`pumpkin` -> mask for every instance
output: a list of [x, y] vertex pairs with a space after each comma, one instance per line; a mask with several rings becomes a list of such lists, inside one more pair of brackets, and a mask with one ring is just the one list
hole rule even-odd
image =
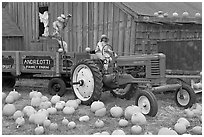
[[43, 126], [39, 126], [34, 129], [36, 130], [34, 130], [36, 135], [42, 135], [44, 132], [44, 127]]
[[176, 123], [174, 126], [174, 130], [179, 134], [183, 134], [187, 131], [186, 126], [182, 123]]
[[136, 134], [137, 135], [142, 133], [142, 130], [141, 126], [137, 125], [135, 125], [131, 127], [131, 134]]
[[111, 108], [110, 111], [111, 116], [115, 118], [120, 118], [123, 114], [123, 109], [122, 108], [118, 106], [115, 106]]
[[16, 112], [16, 108], [14, 104], [8, 104], [4, 105], [2, 112], [3, 112], [3, 115], [7, 116], [11, 116]]
[[162, 127], [158, 132], [158, 135], [177, 135], [177, 134], [174, 130], [170, 130], [170, 129], [166, 127]]
[[191, 131], [192, 132], [197, 135], [202, 135], [202, 127], [200, 126], [196, 126], [192, 128]]
[[177, 122], [178, 123], [182, 123], [187, 127], [191, 126], [190, 125], [190, 122], [185, 118], [182, 117], [178, 119]]
[[60, 96], [56, 95], [54, 95], [51, 99], [51, 103], [54, 104], [55, 104], [60, 101]]
[[73, 121], [72, 121], [68, 123], [68, 128], [71, 129], [75, 128], [76, 127], [76, 123]]
[[49, 101], [48, 97], [44, 96], [41, 97], [41, 102], [45, 102]]
[[45, 127], [49, 127], [51, 123], [52, 122], [48, 119], [46, 119], [43, 123], [44, 128]]
[[128, 106], [125, 110], [124, 115], [127, 120], [131, 119], [132, 115], [137, 112], [141, 112], [141, 110], [138, 106], [132, 105], [133, 106]]
[[73, 107], [75, 109], [79, 108], [78, 107], [78, 102], [75, 100], [68, 100], [65, 105], [67, 107]]
[[40, 92], [35, 93], [33, 94], [33, 98], [36, 97], [42, 98], [40, 97], [42, 97], [42, 93]]
[[15, 101], [19, 99], [20, 98], [20, 94], [14, 89], [14, 90], [9, 92], [8, 96], [13, 96], [13, 97]]
[[132, 115], [131, 120], [132, 124], [143, 125], [145, 125], [147, 122], [145, 116], [140, 112], [136, 112], [138, 113], [135, 113]]
[[44, 101], [40, 103], [39, 108], [42, 109], [47, 109], [52, 106], [51, 102], [47, 101]]
[[122, 127], [126, 127], [128, 125], [128, 121], [124, 119], [120, 119], [119, 122], [119, 126]]
[[111, 135], [126, 135], [124, 131], [120, 129], [117, 129], [113, 131]]
[[47, 119], [47, 115], [46, 114], [41, 112], [41, 114], [39, 111], [37, 114], [36, 112], [34, 119], [34, 123], [37, 125], [43, 125], [43, 122]]
[[102, 108], [96, 111], [95, 112], [95, 116], [102, 117], [106, 115], [106, 108]]
[[62, 121], [63, 126], [64, 125], [68, 125], [69, 121], [64, 117]]
[[5, 100], [5, 101], [7, 104], [11, 104], [15, 102], [15, 100], [13, 96], [9, 95], [8, 95]]
[[104, 103], [100, 101], [94, 101], [91, 105], [91, 110], [92, 112], [96, 112], [96, 111], [105, 107]]
[[85, 122], [89, 121], [90, 117], [89, 119], [89, 116], [86, 115], [79, 118], [80, 123], [81, 122]]
[[31, 106], [35, 107], [39, 107], [41, 102], [41, 98], [39, 97], [33, 97], [31, 100]]
[[40, 114], [38, 113], [43, 113], [44, 114], [48, 117], [49, 116], [49, 112], [45, 109], [39, 109], [37, 113]]
[[25, 124], [25, 119], [22, 117], [18, 117], [15, 122], [17, 126], [17, 128], [18, 128], [23, 125]]
[[185, 109], [185, 113], [188, 118], [193, 118], [195, 116], [193, 111], [192, 111], [189, 109]]
[[35, 96], [33, 95], [37, 93], [37, 91], [33, 90], [29, 93], [29, 97], [32, 98]]
[[35, 114], [37, 111], [31, 106], [26, 106], [23, 108], [23, 112], [26, 116], [30, 117], [30, 115]]
[[95, 133], [92, 135], [101, 135], [101, 133], [99, 132]]
[[72, 107], [70, 107], [66, 106], [65, 108], [64, 106], [63, 112], [64, 114], [71, 115], [75, 112], [75, 109]]
[[13, 119], [15, 120], [19, 117], [23, 117], [24, 115], [24, 113], [22, 111], [18, 110], [13, 114]]
[[6, 97], [7, 96], [6, 93], [2, 92], [2, 99], [3, 101]]
[[58, 102], [55, 104], [55, 108], [58, 110], [62, 110], [64, 107], [63, 103], [59, 102]]
[[76, 101], [78, 104], [79, 106], [81, 104], [81, 100], [80, 99], [76, 99]]
[[51, 123], [49, 127], [50, 130], [57, 130], [58, 128], [58, 124], [56, 123]]
[[66, 104], [65, 101], [59, 101], [63, 106], [64, 108]]
[[103, 133], [102, 131], [100, 135], [110, 135], [109, 132], [105, 131], [103, 131]]
[[53, 107], [49, 108], [46, 110], [50, 113], [48, 114], [52, 114], [52, 115], [57, 113], [57, 109]]
[[35, 114], [31, 114], [29, 117], [29, 121], [30, 123], [34, 123], [35, 119]]
[[100, 128], [104, 126], [104, 122], [103, 121], [98, 119], [95, 123], [95, 127]]

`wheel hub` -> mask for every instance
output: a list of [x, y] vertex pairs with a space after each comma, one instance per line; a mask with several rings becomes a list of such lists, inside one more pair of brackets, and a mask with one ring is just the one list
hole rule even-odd
[[148, 114], [150, 111], [150, 103], [147, 97], [143, 96], [141, 96], [140, 98], [139, 96], [138, 103], [138, 108], [139, 106], [143, 114]]
[[186, 90], [181, 89], [177, 95], [177, 99], [180, 104], [184, 106], [188, 104], [190, 100], [190, 96]]

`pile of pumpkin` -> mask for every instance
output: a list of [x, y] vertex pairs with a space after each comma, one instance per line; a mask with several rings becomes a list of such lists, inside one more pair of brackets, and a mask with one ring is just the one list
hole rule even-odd
[[[19, 128], [25, 124], [25, 117], [27, 117], [29, 122], [36, 125], [36, 127], [33, 132], [38, 135], [45, 133], [45, 128], [49, 128], [51, 130], [56, 130], [59, 128], [57, 123], [53, 122], [49, 119], [50, 116], [55, 114], [59, 111], [66, 115], [73, 115], [78, 107], [81, 103], [80, 99], [73, 100], [69, 100], [66, 102], [61, 100], [60, 96], [54, 95], [49, 101], [48, 97], [42, 95], [41, 92], [33, 91], [29, 93], [30, 101], [30, 105], [25, 107], [21, 110], [16, 110], [14, 102], [22, 96], [18, 92], [14, 90], [7, 95], [2, 92], [2, 99], [6, 103], [3, 107], [3, 115], [8, 117], [12, 116], [15, 121], [16, 127]], [[104, 103], [100, 101], [95, 101], [91, 104], [90, 109], [91, 113], [93, 113], [97, 119], [93, 125], [97, 128], [101, 128], [109, 125], [106, 125], [102, 118], [109, 113], [112, 118], [118, 119], [118, 129], [116, 129], [110, 133], [106, 131], [94, 133], [94, 135], [124, 135], [126, 134], [123, 128], [130, 126], [130, 133], [134, 135], [138, 135], [143, 133], [147, 135], [151, 135], [153, 133], [143, 130], [147, 123], [146, 117], [142, 114], [141, 109], [137, 106], [133, 105], [129, 106], [124, 109], [118, 106], [112, 106], [108, 112]], [[195, 117], [199, 118], [200, 122], [202, 122], [202, 108], [199, 104], [195, 104], [193, 107], [184, 111], [186, 116], [178, 119], [178, 120], [174, 126], [174, 130], [166, 127], [162, 127], [158, 132], [159, 135], [168, 135], [187, 134], [187, 128], [190, 128], [190, 122], [185, 118], [191, 118]], [[76, 128], [76, 121], [70, 121], [64, 117], [61, 123], [66, 126], [70, 129]], [[197, 126], [188, 131], [194, 134], [202, 134], [202, 126]], [[91, 119], [87, 114], [78, 118], [79, 122], [87, 122]]]

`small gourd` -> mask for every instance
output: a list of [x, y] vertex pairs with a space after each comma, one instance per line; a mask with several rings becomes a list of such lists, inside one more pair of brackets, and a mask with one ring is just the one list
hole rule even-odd
[[179, 134], [183, 134], [187, 131], [186, 126], [182, 123], [176, 123], [174, 126], [174, 130]]
[[69, 122], [67, 126], [68, 126], [69, 129], [74, 129], [76, 127], [76, 123], [74, 121], [70, 121], [72, 122]]
[[75, 111], [76, 110], [72, 107], [67, 107], [69, 106], [65, 107], [64, 106], [63, 113], [67, 115], [72, 115]]
[[56, 103], [60, 101], [60, 96], [56, 95], [55, 95], [51, 98], [51, 103], [55, 105]]
[[120, 129], [117, 129], [113, 131], [111, 135], [126, 135], [124, 131]]
[[99, 109], [96, 111], [95, 112], [95, 116], [102, 117], [106, 115], [106, 108], [103, 108]]
[[119, 124], [120, 127], [126, 127], [128, 125], [128, 121], [124, 119], [120, 119]]
[[24, 115], [24, 113], [22, 111], [18, 110], [13, 114], [13, 119], [15, 120], [19, 117], [23, 117]]
[[13, 104], [6, 104], [3, 108], [2, 113], [3, 111], [3, 115], [7, 116], [11, 116], [15, 113], [16, 109], [15, 105]]
[[39, 107], [41, 102], [41, 98], [39, 97], [33, 97], [31, 100], [31, 106], [35, 107]]
[[112, 117], [116, 118], [120, 118], [123, 114], [123, 109], [122, 108], [118, 106], [115, 106], [111, 108], [110, 111]]
[[55, 108], [58, 110], [62, 110], [64, 107], [63, 103], [59, 102], [58, 102], [55, 104]]
[[131, 127], [131, 133], [134, 134], [138, 135], [142, 133], [142, 130], [141, 126], [137, 125], [135, 125]]
[[63, 126], [64, 125], [66, 125], [70, 122], [64, 117], [62, 121]]
[[78, 107], [78, 102], [75, 100], [68, 100], [65, 105], [67, 107], [72, 107], [76, 110]]
[[44, 127], [43, 126], [39, 126], [34, 129], [36, 130], [34, 130], [36, 135], [42, 135], [44, 132]]
[[129, 106], [125, 109], [124, 114], [124, 115], [127, 120], [131, 119], [131, 118], [134, 113], [141, 112], [141, 110], [138, 106], [132, 105], [133, 106]]
[[15, 121], [15, 122], [17, 126], [17, 128], [18, 128], [23, 125], [25, 124], [25, 119], [22, 117], [18, 117]]
[[147, 122], [145, 116], [140, 112], [136, 112], [138, 113], [135, 113], [132, 115], [131, 120], [132, 124], [143, 125], [145, 125]]
[[33, 90], [29, 93], [29, 97], [32, 98], [35, 96], [33, 95], [37, 93], [37, 91]]
[[13, 96], [13, 97], [15, 101], [19, 99], [20, 97], [20, 95], [14, 88], [12, 92], [11, 90], [8, 95], [9, 96]]
[[51, 123], [49, 127], [50, 130], [57, 130], [58, 128], [58, 124], [56, 123]]
[[79, 118], [80, 123], [81, 122], [85, 122], [89, 121], [90, 117], [89, 119], [89, 116], [86, 115]]
[[43, 123], [44, 128], [45, 127], [49, 127], [51, 123], [52, 122], [48, 119], [46, 119]]
[[104, 127], [104, 122], [103, 121], [98, 119], [95, 123], [95, 127], [99, 128]]
[[94, 101], [91, 105], [91, 111], [94, 112], [105, 107], [104, 103], [100, 101]]

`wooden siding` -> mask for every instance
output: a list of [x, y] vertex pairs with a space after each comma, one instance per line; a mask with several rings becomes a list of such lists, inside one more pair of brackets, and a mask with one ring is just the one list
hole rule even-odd
[[19, 51], [24, 50], [23, 37], [19, 36], [14, 36], [10, 37], [6, 36], [3, 36], [2, 39], [2, 50], [7, 51], [13, 51], [11, 50]]

